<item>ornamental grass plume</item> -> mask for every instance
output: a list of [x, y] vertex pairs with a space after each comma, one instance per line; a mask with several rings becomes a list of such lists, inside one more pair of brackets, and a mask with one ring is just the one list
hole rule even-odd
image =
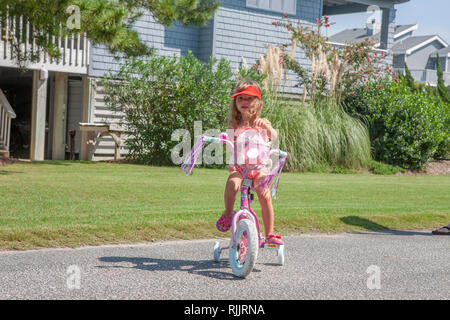
[[264, 89], [272, 92], [276, 93], [283, 80], [283, 68], [281, 52], [279, 46], [273, 46], [269, 44], [265, 55], [261, 55], [259, 62], [259, 73], [267, 76], [262, 82]]
[[330, 83], [330, 91], [334, 94], [336, 94], [336, 90], [347, 69], [347, 62], [345, 59], [341, 59], [338, 54], [335, 53], [332, 58], [331, 64], [330, 65], [330, 69], [331, 75], [329, 83]]

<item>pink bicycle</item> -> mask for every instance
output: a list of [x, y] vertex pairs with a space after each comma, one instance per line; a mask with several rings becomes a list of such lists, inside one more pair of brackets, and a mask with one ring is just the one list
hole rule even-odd
[[243, 180], [240, 191], [241, 193], [241, 201], [240, 210], [233, 214], [231, 229], [232, 231], [229, 246], [221, 247], [218, 241], [214, 242], [213, 256], [215, 261], [219, 263], [222, 252], [229, 249], [230, 250], [229, 259], [233, 274], [236, 276], [244, 278], [252, 271], [257, 259], [259, 248], [268, 248], [276, 251], [278, 265], [284, 265], [285, 257], [285, 251], [284, 244], [275, 244], [266, 242], [261, 233], [260, 228], [260, 224], [256, 213], [250, 206], [255, 196], [251, 193], [253, 182], [248, 176], [250, 170], [259, 170], [272, 162], [271, 157], [276, 156], [278, 159], [277, 164], [273, 166], [270, 172], [262, 182], [263, 185], [269, 186], [275, 177], [272, 194], [275, 198], [279, 179], [282, 169], [289, 154], [286, 152], [276, 149], [271, 149], [270, 145], [262, 140], [261, 137], [250, 130], [250, 134], [244, 134], [244, 138], [241, 144], [242, 150], [238, 150], [240, 155], [243, 155], [240, 160], [235, 149], [235, 144], [229, 140], [226, 134], [222, 133], [219, 138], [202, 135], [190, 153], [186, 158], [181, 168], [187, 175], [191, 175], [197, 158], [201, 152], [203, 145], [208, 142], [213, 143], [220, 143], [227, 144], [233, 153], [234, 163], [238, 163], [244, 169]]

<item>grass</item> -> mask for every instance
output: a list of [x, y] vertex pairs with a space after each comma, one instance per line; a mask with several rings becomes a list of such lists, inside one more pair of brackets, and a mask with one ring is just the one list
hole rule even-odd
[[[227, 170], [207, 169], [196, 169], [193, 177], [186, 177], [177, 167], [155, 167], [139, 165], [85, 162], [55, 161], [51, 162], [17, 163], [0, 168], [0, 249], [33, 249], [47, 247], [74, 247], [88, 245], [131, 243], [161, 240], [224, 237], [215, 228], [215, 222], [223, 209], [223, 191], [227, 174]], [[280, 183], [278, 199], [274, 200], [275, 220], [275, 231], [283, 235], [301, 232], [336, 232], [393, 229], [416, 229], [436, 227], [450, 223], [450, 176], [387, 176], [358, 174], [283, 173]], [[259, 204], [254, 204], [256, 211], [260, 213]]]

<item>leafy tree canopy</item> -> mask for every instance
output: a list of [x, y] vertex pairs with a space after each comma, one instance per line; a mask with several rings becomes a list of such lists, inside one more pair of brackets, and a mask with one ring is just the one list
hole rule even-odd
[[[55, 42], [53, 37], [66, 36], [72, 34], [85, 34], [92, 44], [103, 44], [113, 53], [123, 53], [128, 56], [138, 56], [152, 54], [152, 48], [147, 45], [140, 40], [136, 31], [131, 28], [136, 21], [145, 11], [149, 11], [160, 25], [169, 26], [178, 20], [185, 25], [204, 25], [213, 15], [220, 4], [217, 0], [0, 0], [0, 11], [1, 37], [11, 42], [19, 64], [25, 61], [37, 61], [39, 53], [33, 55], [22, 50], [20, 44], [24, 42], [26, 38], [27, 28], [17, 27], [28, 21], [32, 27], [28, 31], [34, 38], [38, 46], [53, 58], [60, 56], [60, 46]], [[10, 26], [6, 29], [6, 17], [10, 17], [9, 22], [15, 21], [17, 31], [13, 34], [8, 32]], [[22, 24], [19, 17], [23, 17]]]

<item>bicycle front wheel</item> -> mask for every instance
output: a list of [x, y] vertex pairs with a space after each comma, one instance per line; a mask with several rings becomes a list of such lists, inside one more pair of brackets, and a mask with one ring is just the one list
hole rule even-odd
[[252, 271], [257, 258], [259, 244], [258, 241], [258, 237], [256, 228], [253, 222], [247, 219], [239, 220], [236, 230], [236, 243], [234, 244], [232, 238], [230, 242], [230, 252], [229, 256], [231, 268], [234, 275], [239, 277], [244, 278]]

